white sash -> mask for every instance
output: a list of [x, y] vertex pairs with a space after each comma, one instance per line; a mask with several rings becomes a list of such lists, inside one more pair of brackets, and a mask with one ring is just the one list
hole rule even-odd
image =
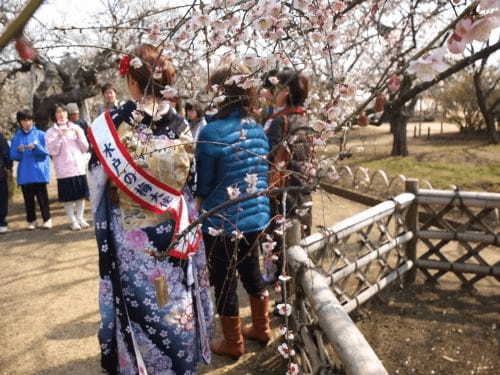
[[[192, 222], [189, 217], [188, 206], [181, 191], [175, 189], [163, 183], [136, 164], [127, 149], [121, 142], [109, 112], [105, 112], [96, 118], [88, 130], [88, 136], [94, 150], [106, 173], [116, 186], [144, 208], [158, 214], [169, 213], [176, 223], [174, 231], [173, 240]], [[201, 237], [200, 231], [196, 228], [181, 240], [176, 248], [170, 250], [169, 255], [179, 258], [184, 259], [197, 250]]]

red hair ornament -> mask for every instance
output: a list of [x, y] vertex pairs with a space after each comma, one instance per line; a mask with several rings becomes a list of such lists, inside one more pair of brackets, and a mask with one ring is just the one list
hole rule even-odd
[[128, 55], [124, 55], [121, 59], [119, 65], [119, 72], [122, 77], [126, 77], [128, 75], [130, 67], [130, 56]]

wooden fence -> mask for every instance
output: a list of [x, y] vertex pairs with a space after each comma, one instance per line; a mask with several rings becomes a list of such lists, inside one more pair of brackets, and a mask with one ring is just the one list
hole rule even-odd
[[[495, 208], [500, 208], [500, 194], [419, 189], [417, 180], [407, 180], [406, 192], [366, 210], [301, 240], [287, 249], [287, 260], [294, 278], [293, 312], [290, 322], [298, 337], [296, 348], [298, 360], [304, 374], [337, 374], [340, 365], [347, 374], [360, 375], [387, 374], [385, 368], [348, 314], [395, 281], [401, 284], [413, 282], [419, 269], [428, 280], [437, 281], [448, 272], [453, 273], [463, 285], [470, 287], [485, 277], [490, 276], [500, 281], [500, 233], [484, 220]], [[460, 244], [462, 252], [457, 254], [456, 249], [450, 252], [448, 244]], [[292, 238], [296, 238], [301, 226], [296, 224], [292, 229]], [[489, 251], [488, 258], [480, 254]]]

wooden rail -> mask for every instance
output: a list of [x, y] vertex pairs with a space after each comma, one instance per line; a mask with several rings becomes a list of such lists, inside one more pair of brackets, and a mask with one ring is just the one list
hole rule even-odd
[[[500, 281], [500, 260], [489, 264], [479, 253], [489, 246], [500, 246], [500, 234], [484, 221], [488, 214], [500, 206], [500, 194], [419, 189], [417, 180], [405, 179], [406, 192], [380, 203], [303, 239], [299, 239], [300, 225], [295, 225], [293, 246], [287, 247], [287, 257], [296, 285], [304, 296], [298, 305], [303, 316], [316, 317], [306, 322], [298, 322], [297, 328], [313, 369], [305, 374], [319, 373], [332, 362], [323, 344], [318, 328], [325, 334], [339, 356], [348, 375], [388, 374], [385, 369], [348, 314], [370, 299], [386, 287], [398, 279], [407, 283], [414, 282], [417, 268], [426, 276], [436, 281], [447, 272], [452, 272], [465, 284], [472, 285], [484, 277], [490, 276]], [[445, 246], [452, 241], [460, 243], [466, 254], [449, 255]], [[342, 189], [329, 187], [329, 191], [347, 198], [354, 195], [341, 193]], [[462, 274], [474, 274], [469, 280]], [[377, 203], [369, 198], [366, 203]], [[462, 217], [457, 217], [457, 212], [462, 213]], [[360, 193], [354, 197], [359, 201]], [[428, 249], [422, 254], [424, 245]]]
[[309, 259], [306, 250], [299, 246], [295, 246], [288, 249], [288, 255], [289, 263], [297, 277], [296, 282], [300, 284], [311, 303], [317, 316], [319, 324], [341, 358], [347, 374], [354, 375], [388, 375], [388, 373], [371, 347], [330, 289], [326, 278], [314, 268], [314, 264]]

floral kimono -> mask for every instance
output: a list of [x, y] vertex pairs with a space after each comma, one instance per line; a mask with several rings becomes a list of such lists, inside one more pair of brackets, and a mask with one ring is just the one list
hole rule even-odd
[[[89, 175], [89, 181], [99, 255], [100, 284], [99, 299], [101, 322], [98, 336], [101, 349], [101, 363], [103, 370], [110, 374], [186, 374], [196, 374], [197, 363], [201, 360], [210, 361], [209, 339], [213, 314], [203, 242], [199, 241], [192, 245], [189, 253], [165, 253], [172, 241], [178, 224], [173, 211], [157, 213], [145, 208], [134, 196], [125, 192], [117, 181], [110, 178], [110, 172], [119, 162], [104, 159], [113, 148], [101, 150], [94, 142], [94, 154]], [[89, 136], [105, 124], [102, 116], [107, 116], [108, 124], [116, 126], [120, 142], [139, 167], [172, 189], [181, 193], [191, 221], [195, 219], [196, 213], [193, 207], [193, 200], [185, 184], [189, 172], [192, 155], [192, 139], [187, 123], [164, 102], [154, 117], [137, 109], [133, 102], [129, 102], [120, 108], [102, 115], [92, 125]], [[164, 281], [164, 300], [160, 303], [155, 282], [159, 278]], [[152, 197], [151, 187], [138, 185], [134, 187], [137, 195], [149, 193]]]

